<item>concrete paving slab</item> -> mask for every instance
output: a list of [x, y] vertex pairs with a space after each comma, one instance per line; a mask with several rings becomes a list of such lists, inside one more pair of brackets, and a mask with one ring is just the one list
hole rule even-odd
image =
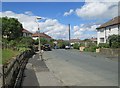
[[40, 84], [40, 86], [62, 86], [62, 83], [56, 78], [55, 77], [53, 74], [54, 73], [48, 72], [37, 72], [36, 74], [39, 82]]
[[24, 77], [22, 85], [22, 86], [26, 87], [24, 86], [39, 86], [39, 84], [34, 70], [31, 63], [28, 63], [25, 70], [24, 75]]
[[43, 87], [50, 86], [54, 86], [56, 88], [57, 87], [58, 88], [62, 88], [60, 86], [63, 84], [54, 76], [52, 72], [50, 72], [50, 71], [46, 65], [46, 63], [45, 62], [38, 59], [38, 57], [39, 59], [38, 54], [37, 54], [32, 57], [34, 58], [30, 58], [26, 67], [24, 80], [23, 81], [23, 85], [21, 86], [34, 86], [42, 88]]

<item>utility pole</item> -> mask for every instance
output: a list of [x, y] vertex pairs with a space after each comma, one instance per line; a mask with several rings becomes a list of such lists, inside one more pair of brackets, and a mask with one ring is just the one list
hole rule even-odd
[[70, 30], [70, 24], [68, 24], [69, 30], [69, 45], [70, 43], [70, 37], [71, 39]]

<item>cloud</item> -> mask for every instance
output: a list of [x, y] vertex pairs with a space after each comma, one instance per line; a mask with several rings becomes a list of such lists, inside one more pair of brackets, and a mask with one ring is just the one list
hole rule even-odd
[[82, 7], [78, 8], [74, 9], [76, 10], [70, 9], [69, 12], [65, 12], [64, 15], [65, 16], [71, 15], [71, 14], [75, 13], [78, 17], [86, 19], [105, 19], [103, 18], [109, 19], [113, 18], [117, 16], [118, 16], [118, 0], [115, 0], [113, 3], [113, 0], [111, 0], [111, 2], [107, 0], [85, 0], [85, 3]]
[[[68, 29], [67, 31], [68, 27], [67, 26], [60, 23], [59, 23], [57, 19], [52, 19], [44, 17], [41, 18], [45, 19], [45, 21], [43, 22], [39, 21], [39, 24], [41, 32], [44, 32], [56, 39], [63, 38], [63, 39], [67, 39], [67, 36], [66, 36], [68, 32]], [[15, 13], [11, 11], [7, 11], [3, 12], [0, 12], [0, 16], [2, 13], [2, 17], [5, 17], [6, 16], [10, 18], [17, 18], [22, 24], [24, 28], [33, 33], [36, 33], [34, 32], [38, 31], [38, 26], [36, 22], [36, 17], [40, 17], [41, 16], [39, 16], [32, 15], [28, 14], [33, 12], [27, 12], [19, 14]]]
[[65, 12], [64, 15], [65, 16], [71, 15], [74, 11], [73, 9], [70, 9], [69, 12]]
[[90, 19], [105, 18], [112, 18], [118, 15], [118, 3], [116, 2], [86, 2], [81, 8], [77, 8], [75, 12], [76, 12], [77, 16], [81, 17], [82, 18]]
[[119, 2], [119, 0], [85, 0], [85, 2]]
[[25, 13], [24, 11], [24, 14], [28, 15], [32, 15], [34, 14], [30, 11], [26, 11]]
[[95, 24], [79, 24], [81, 25], [77, 25], [73, 27], [74, 33], [73, 31], [74, 35], [73, 33], [73, 38], [78, 38], [83, 39], [87, 38], [96, 37], [97, 33], [96, 32], [96, 28], [101, 25]]
[[68, 26], [66, 25], [62, 25], [64, 24], [59, 23], [57, 19], [49, 19], [44, 22], [41, 22], [40, 25], [41, 29], [40, 27], [41, 31], [44, 30], [42, 31], [49, 35], [55, 37], [53, 38], [62, 39], [67, 39], [67, 36], [65, 35], [68, 35]]
[[[68, 39], [68, 25], [61, 24], [57, 19], [52, 19], [44, 17], [41, 17], [45, 19], [44, 21], [39, 21], [40, 30], [41, 32], [45, 32], [47, 34], [51, 36], [55, 39], [66, 39], [64, 40]], [[38, 31], [38, 26], [35, 19], [37, 19], [35, 18], [39, 16], [32, 15], [28, 15], [23, 13], [19, 14], [15, 13], [11, 11], [6, 11], [4, 12], [0, 12], [0, 15], [1, 13], [3, 17], [6, 16], [10, 18], [10, 17], [13, 18], [17, 18], [22, 24], [24, 28], [33, 33], [36, 33], [34, 32]], [[72, 28], [74, 29], [70, 31], [73, 31], [71, 35], [72, 37], [70, 38], [80, 38], [85, 39], [83, 38], [88, 38], [96, 36], [95, 30], [96, 32], [96, 27], [100, 26], [97, 24], [79, 24], [81, 25], [77, 25]]]

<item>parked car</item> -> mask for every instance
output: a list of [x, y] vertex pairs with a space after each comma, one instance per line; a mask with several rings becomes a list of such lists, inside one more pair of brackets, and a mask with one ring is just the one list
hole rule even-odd
[[51, 51], [52, 50], [50, 44], [44, 44], [43, 49], [45, 51]]
[[54, 49], [59, 49], [59, 47], [57, 46], [55, 46]]
[[65, 46], [65, 49], [70, 49], [70, 46], [66, 45], [68, 46]]

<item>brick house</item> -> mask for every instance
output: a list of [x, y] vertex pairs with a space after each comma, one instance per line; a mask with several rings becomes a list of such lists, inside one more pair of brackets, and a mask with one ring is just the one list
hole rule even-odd
[[22, 29], [22, 35], [25, 37], [32, 37], [32, 33], [25, 29]]
[[33, 35], [32, 33], [32, 38], [35, 40], [39, 38], [40, 35], [40, 38], [43, 38], [49, 41], [53, 38], [48, 35], [44, 33], [34, 33]]

